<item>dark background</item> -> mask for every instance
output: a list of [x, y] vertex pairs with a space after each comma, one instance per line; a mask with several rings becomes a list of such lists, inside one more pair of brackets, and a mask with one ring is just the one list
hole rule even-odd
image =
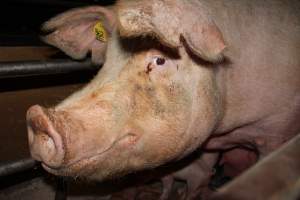
[[40, 25], [54, 15], [64, 11], [72, 8], [77, 7], [92, 5], [109, 5], [115, 2], [114, 0], [1, 0], [0, 7], [0, 46], [35, 45], [43, 45], [38, 38], [39, 29]]

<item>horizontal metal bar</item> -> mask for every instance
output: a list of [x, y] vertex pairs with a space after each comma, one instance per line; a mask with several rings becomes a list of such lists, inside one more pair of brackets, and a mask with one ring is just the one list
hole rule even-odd
[[76, 1], [68, 0], [11, 0], [9, 1], [20, 3], [26, 3], [47, 5], [54, 6], [74, 7], [83, 6], [94, 4], [98, 4], [105, 5], [115, 2], [115, 0], [107, 0], [103, 1], [95, 0], [74, 0]]
[[4, 62], [0, 63], [0, 78], [22, 77], [27, 76], [45, 75], [54, 74], [58, 74], [74, 72], [79, 71], [86, 71], [97, 70], [101, 67], [98, 65], [93, 65], [90, 60], [80, 62], [69, 60], [53, 60], [51, 61], [40, 61], [18, 62]]
[[52, 6], [57, 6], [70, 7], [74, 7], [87, 5], [87, 3], [83, 2], [75, 2], [67, 1], [51, 0], [11, 0], [11, 2], [18, 3], [34, 4], [38, 4]]
[[30, 158], [26, 158], [28, 159], [24, 159], [12, 162], [0, 162], [0, 177], [2, 177], [10, 175], [24, 171], [31, 169], [36, 166], [36, 161]]

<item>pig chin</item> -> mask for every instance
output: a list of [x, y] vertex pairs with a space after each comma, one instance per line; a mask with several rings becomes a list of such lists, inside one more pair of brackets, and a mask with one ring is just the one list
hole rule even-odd
[[99, 181], [108, 180], [120, 177], [130, 173], [134, 171], [142, 170], [144, 168], [145, 160], [139, 156], [135, 157], [133, 154], [137, 153], [137, 148], [138, 144], [143, 142], [131, 143], [129, 147], [128, 139], [132, 142], [131, 136], [125, 136], [124, 138], [120, 139], [113, 144], [109, 149], [101, 153], [85, 159], [79, 160], [75, 163], [66, 165], [62, 167], [57, 169], [49, 167], [43, 164], [44, 169], [49, 172], [55, 175], [62, 176], [68, 176], [78, 178], [82, 178], [90, 180]]

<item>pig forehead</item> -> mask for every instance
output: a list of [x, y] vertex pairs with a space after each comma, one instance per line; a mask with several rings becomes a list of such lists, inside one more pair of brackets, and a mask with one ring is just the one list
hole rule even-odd
[[179, 50], [168, 47], [164, 45], [157, 39], [153, 37], [149, 36], [140, 36], [132, 38], [120, 37], [117, 30], [116, 29], [109, 43], [109, 46], [107, 54], [109, 54], [113, 53], [115, 58], [116, 57], [121, 57], [127, 59], [133, 56], [133, 55], [142, 54], [146, 56], [145, 52], [148, 52], [150, 54], [162, 54], [169, 57], [174, 58], [179, 58]]

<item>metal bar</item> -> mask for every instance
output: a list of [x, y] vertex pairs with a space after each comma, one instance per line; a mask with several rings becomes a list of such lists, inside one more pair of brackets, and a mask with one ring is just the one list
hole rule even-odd
[[57, 180], [57, 185], [56, 189], [55, 200], [66, 200], [68, 195], [68, 181], [63, 177], [58, 177]]
[[29, 3], [33, 4], [37, 4], [53, 6], [57, 6], [72, 7], [87, 6], [85, 5], [98, 4], [105, 5], [114, 3], [116, 1], [114, 0], [104, 0], [106, 1], [98, 0], [84, 0], [78, 1], [80, 0], [75, 1], [69, 0], [11, 0], [14, 2], [19, 3], [21, 3], [19, 2], [28, 4]]
[[36, 166], [36, 161], [33, 160], [33, 159], [27, 158], [29, 159], [24, 159], [13, 162], [1, 162], [0, 165], [0, 177], [2, 177], [10, 175], [24, 171], [31, 169]]
[[73, 7], [84, 6], [88, 4], [84, 2], [81, 2], [64, 1], [54, 0], [11, 0], [10, 4], [11, 3], [13, 2], [16, 3], [20, 3], [33, 4], [37, 4], [51, 6], [58, 6], [69, 7]]
[[300, 134], [299, 134], [280, 148], [263, 159], [240, 176], [223, 187], [208, 200], [237, 200], [241, 199], [246, 200], [284, 200], [300, 200]]
[[79, 71], [88, 71], [97, 70], [101, 67], [99, 66], [93, 65], [90, 60], [80, 62], [69, 60], [54, 60], [50, 61], [40, 61], [18, 62], [4, 62], [0, 63], [0, 78], [8, 78], [17, 77], [32, 76], [41, 75], [58, 74], [67, 73]]

